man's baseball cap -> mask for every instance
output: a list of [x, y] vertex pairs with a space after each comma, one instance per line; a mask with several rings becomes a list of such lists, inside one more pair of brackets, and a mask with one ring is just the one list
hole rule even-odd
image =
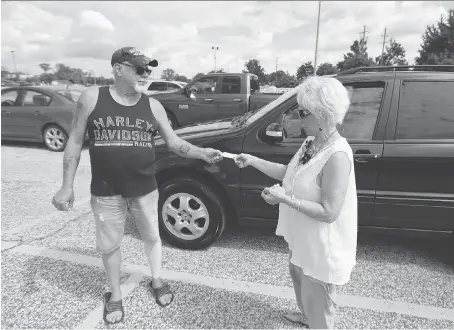
[[122, 47], [114, 52], [112, 56], [111, 63], [112, 66], [117, 63], [129, 62], [131, 64], [138, 67], [147, 67], [145, 66], [157, 67], [159, 62], [155, 59], [151, 59], [133, 47]]

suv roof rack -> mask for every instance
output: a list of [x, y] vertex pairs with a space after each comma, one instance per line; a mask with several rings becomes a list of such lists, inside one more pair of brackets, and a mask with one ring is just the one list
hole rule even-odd
[[362, 67], [358, 67], [339, 72], [337, 75], [345, 75], [361, 73], [391, 72], [398, 71], [402, 71], [413, 72], [417, 71], [422, 72], [420, 71], [429, 72], [454, 72], [454, 65], [400, 65], [396, 66], [380, 66]]

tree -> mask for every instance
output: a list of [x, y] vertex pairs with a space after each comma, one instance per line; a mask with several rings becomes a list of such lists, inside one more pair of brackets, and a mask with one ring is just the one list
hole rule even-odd
[[61, 80], [70, 81], [77, 84], [84, 84], [85, 82], [85, 76], [84, 72], [80, 69], [76, 68], [72, 68], [63, 64], [64, 63], [58, 63], [57, 65], [56, 63], [55, 77], [57, 80]]
[[259, 61], [255, 59], [251, 59], [248, 61], [244, 63], [245, 70], [243, 70], [243, 73], [251, 73], [257, 75], [261, 83], [265, 82], [265, 71], [263, 67], [261, 66]]
[[176, 74], [175, 79], [177, 81], [185, 82], [189, 82], [189, 80], [186, 76], [182, 75]]
[[42, 63], [38, 65], [40, 66], [39, 67], [46, 73], [51, 69], [50, 64], [46, 63]]
[[427, 26], [422, 38], [422, 43], [419, 50], [418, 49], [419, 56], [415, 58], [415, 63], [419, 65], [428, 64], [454, 64], [454, 10], [450, 9], [446, 18], [442, 15], [436, 25]]
[[2, 66], [1, 69], [1, 78], [3, 79], [8, 77], [12, 74], [11, 73], [6, 67]]
[[408, 64], [405, 58], [405, 51], [402, 45], [391, 38], [390, 44], [385, 46], [385, 51], [382, 59], [382, 55], [376, 57], [375, 61], [377, 65], [387, 66], [396, 65], [406, 65]]
[[299, 81], [300, 81], [309, 76], [314, 74], [314, 68], [311, 61], [309, 61], [307, 62], [302, 64], [297, 70], [296, 76], [298, 80]]
[[337, 68], [332, 65], [331, 63], [326, 62], [321, 64], [320, 64], [318, 68], [317, 67], [316, 75], [320, 76], [336, 74], [338, 72]]
[[216, 70], [217, 71], [213, 70], [207, 73], [210, 73], [208, 74], [215, 73], [224, 73], [225, 72], [223, 68], [218, 69]]
[[173, 69], [169, 68], [163, 71], [161, 75], [161, 79], [163, 79], [169, 81], [175, 80], [176, 75], [177, 75], [175, 71]]
[[336, 67], [341, 71], [346, 70], [352, 68], [364, 66], [372, 66], [375, 64], [372, 58], [369, 57], [367, 51], [367, 40], [362, 38], [360, 41], [356, 40], [353, 43], [350, 47], [351, 52], [343, 55], [344, 58], [343, 61], [337, 63]]
[[206, 74], [203, 73], [197, 73], [192, 79], [192, 80], [196, 80], [200, 78]]

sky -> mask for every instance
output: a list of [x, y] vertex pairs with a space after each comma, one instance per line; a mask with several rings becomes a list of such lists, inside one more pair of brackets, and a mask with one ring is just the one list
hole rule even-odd
[[[47, 62], [53, 67], [58, 63], [92, 72], [96, 76], [112, 77], [111, 56], [116, 49], [126, 46], [133, 46], [159, 61], [159, 66], [153, 72], [153, 78], [159, 78], [164, 69], [171, 68], [179, 74], [190, 78], [199, 72], [206, 73], [215, 68], [213, 45], [220, 48], [216, 53], [216, 67], [229, 72], [241, 72], [246, 61], [253, 58], [258, 59], [267, 73], [275, 72], [276, 67], [293, 75], [302, 63], [314, 60], [317, 23], [318, 1], [111, 1], [1, 1], [1, 65], [13, 71], [13, 50], [18, 71], [35, 75], [43, 72], [38, 64]], [[421, 42], [421, 37], [427, 25], [435, 24], [442, 14], [446, 15], [449, 9], [454, 9], [454, 1], [322, 1], [321, 6], [318, 57], [317, 63], [329, 62], [335, 65], [349, 49], [355, 39], [359, 39], [365, 24], [369, 55], [374, 58], [381, 53], [384, 29], [387, 28], [387, 40], [393, 38], [405, 47], [408, 62], [413, 63]]]

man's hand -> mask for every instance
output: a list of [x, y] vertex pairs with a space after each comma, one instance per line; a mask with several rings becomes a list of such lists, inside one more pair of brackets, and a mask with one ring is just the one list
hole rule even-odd
[[209, 163], [216, 163], [222, 160], [223, 159], [222, 154], [222, 152], [218, 150], [210, 148], [204, 148], [202, 149], [201, 150], [202, 154], [202, 158], [201, 159]]
[[73, 207], [74, 202], [75, 198], [73, 189], [71, 188], [61, 188], [55, 195], [52, 200], [52, 204], [60, 211], [68, 211], [72, 209]]

